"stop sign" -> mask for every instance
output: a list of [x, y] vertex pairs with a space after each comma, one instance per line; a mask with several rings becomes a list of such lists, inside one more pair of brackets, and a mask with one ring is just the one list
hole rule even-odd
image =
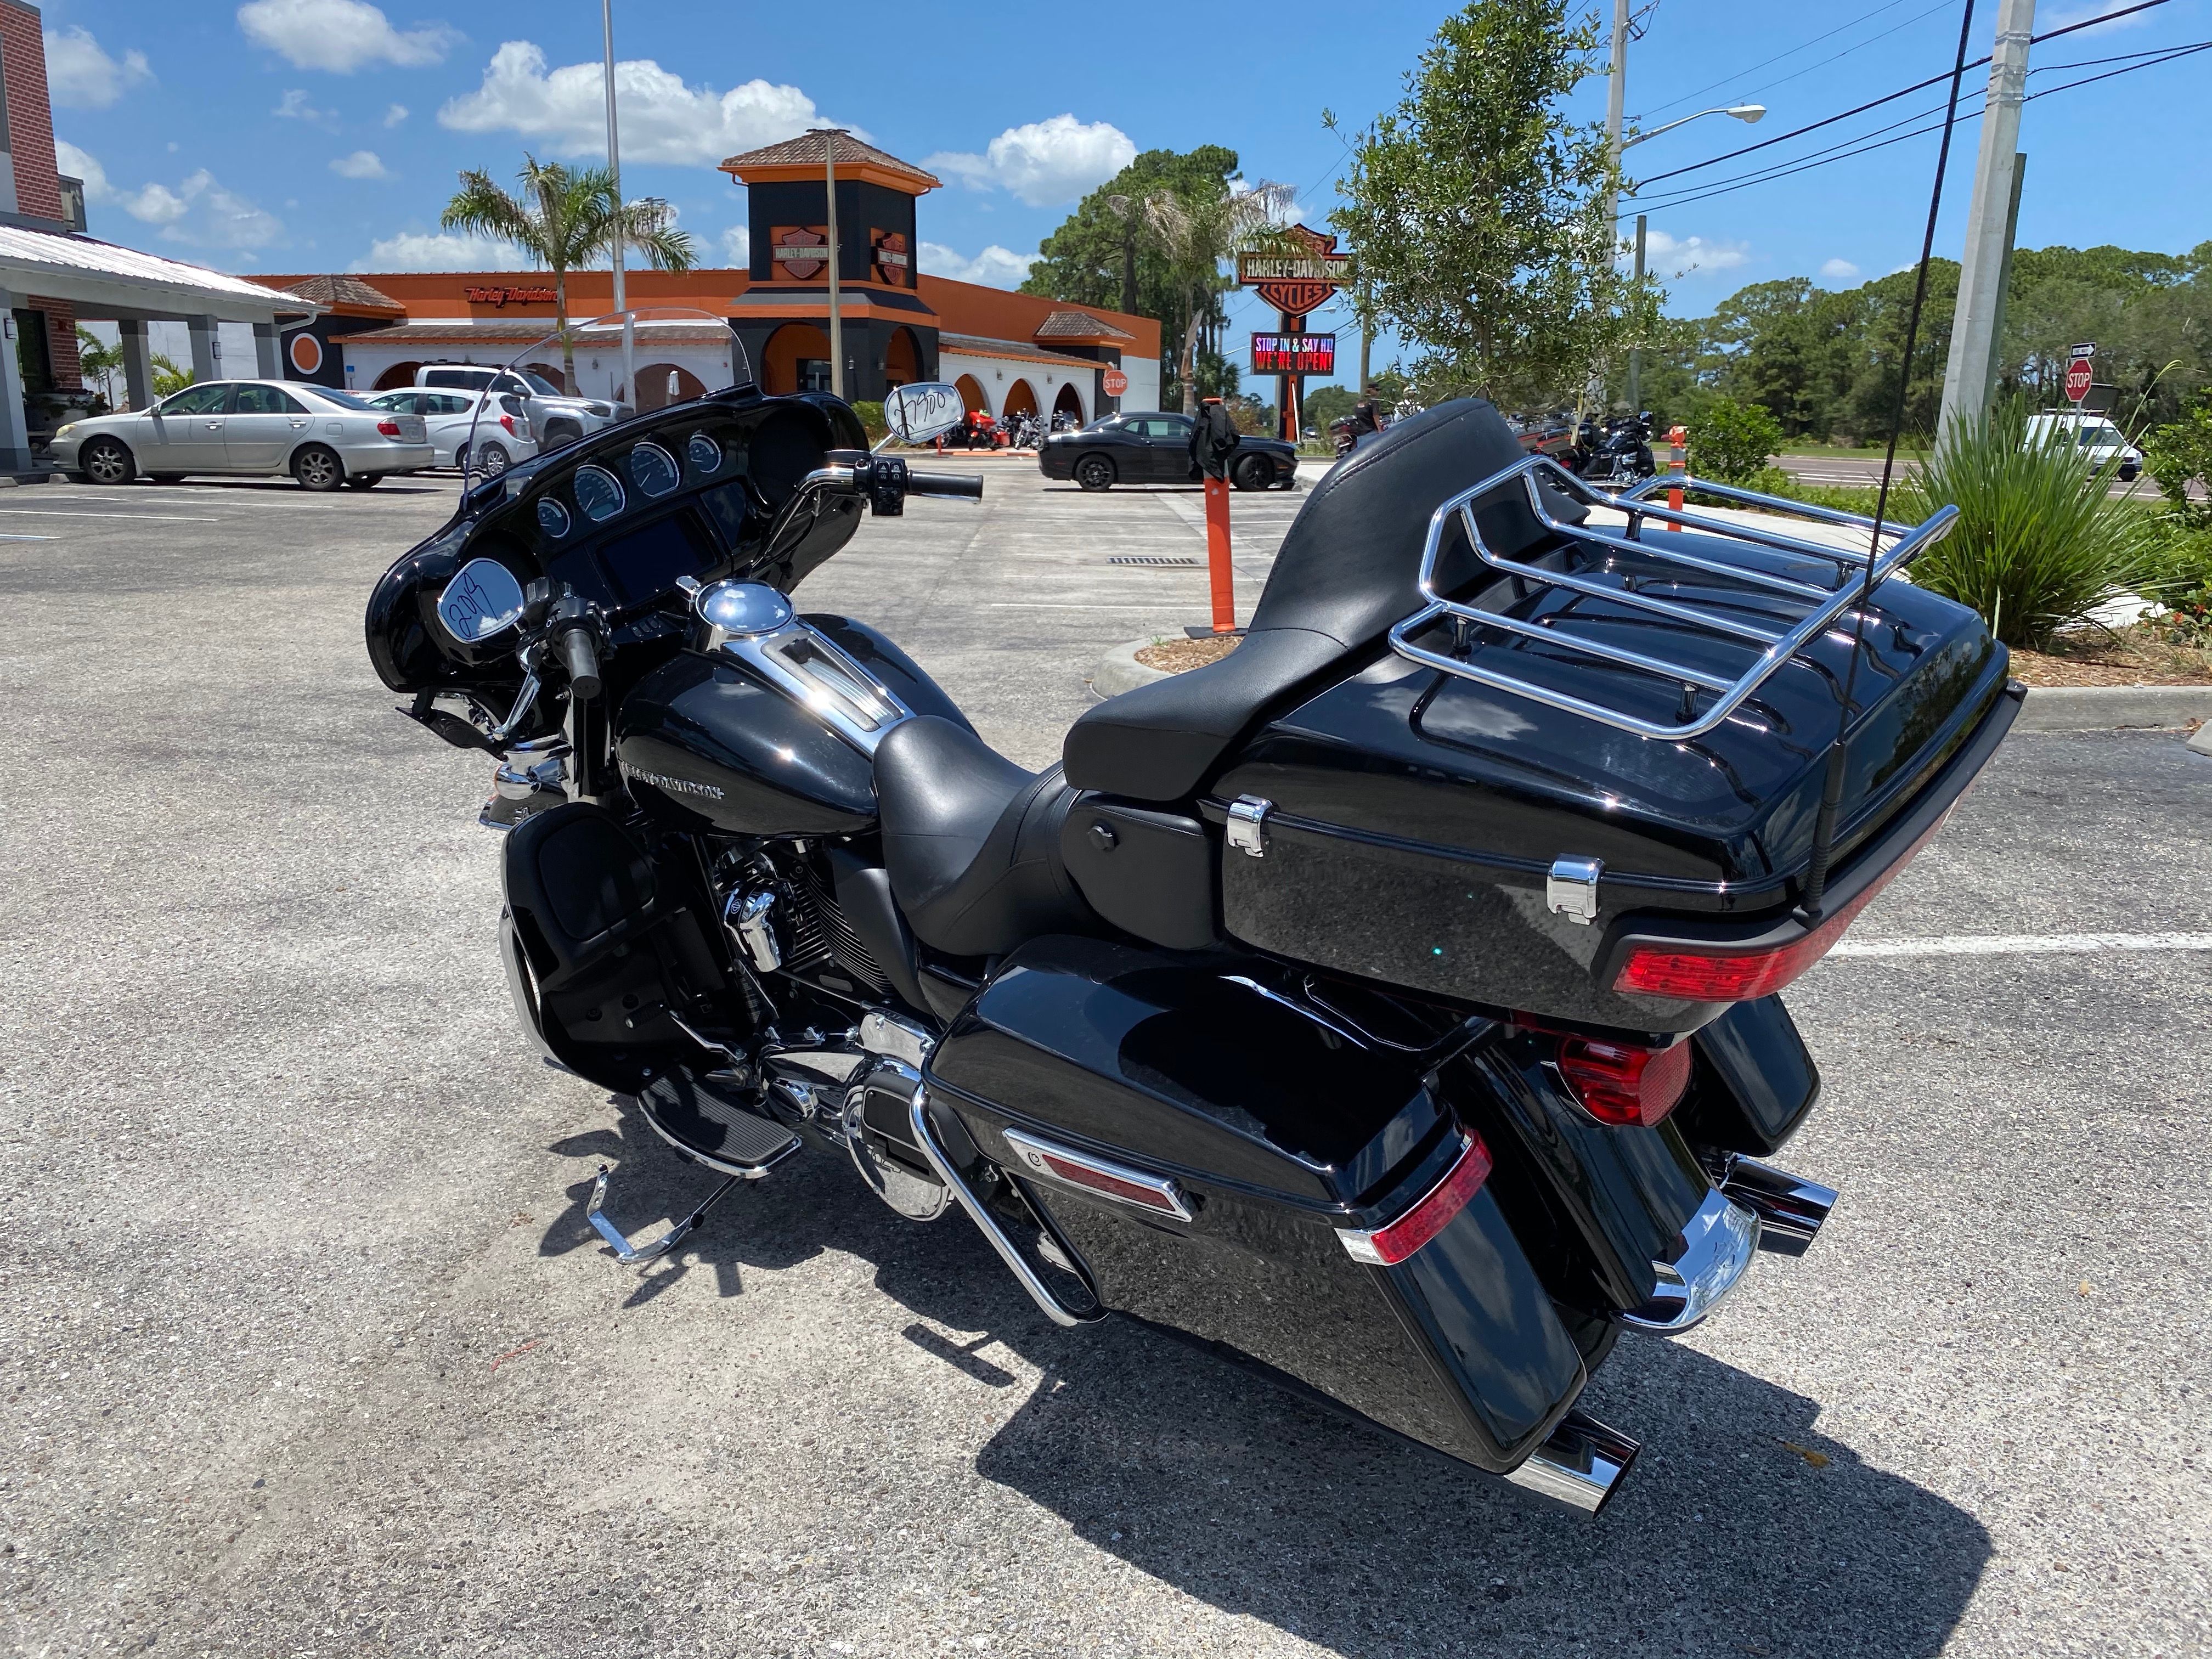
[[2086, 399], [2094, 385], [2093, 361], [2087, 357], [2076, 357], [2070, 362], [2063, 382], [2065, 396], [2069, 401], [2078, 404]]
[[1103, 385], [1105, 394], [1110, 397], [1119, 398], [1127, 392], [1129, 380], [1123, 371], [1116, 368], [1107, 368], [1103, 376]]

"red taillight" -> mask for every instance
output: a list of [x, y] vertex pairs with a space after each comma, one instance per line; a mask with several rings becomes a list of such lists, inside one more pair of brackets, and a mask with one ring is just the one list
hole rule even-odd
[[1948, 816], [1948, 811], [1854, 899], [1831, 913], [1808, 933], [1790, 943], [1760, 951], [1731, 951], [1722, 946], [1679, 948], [1643, 945], [1633, 947], [1615, 977], [1613, 990], [1692, 1001], [1753, 1000], [1780, 991], [1814, 964], [1837, 944], [1847, 928], [1940, 830]]
[[395, 419], [385, 418], [378, 422], [377, 429], [380, 435], [396, 439], [401, 435], [401, 428], [399, 424]]
[[1457, 1159], [1439, 1182], [1399, 1218], [1384, 1227], [1370, 1231], [1339, 1228], [1338, 1237], [1352, 1258], [1369, 1265], [1392, 1266], [1404, 1261], [1437, 1236], [1481, 1189], [1492, 1168], [1492, 1158], [1481, 1137], [1469, 1130]]
[[1656, 1127], [1679, 1104], [1686, 1089], [1692, 1069], [1692, 1047], [1686, 1040], [1663, 1049], [1570, 1037], [1562, 1042], [1558, 1061], [1559, 1071], [1585, 1110], [1600, 1121], [1612, 1125]]
[[516, 428], [512, 415], [501, 414], [499, 418], [501, 425], [511, 434], [515, 434]]

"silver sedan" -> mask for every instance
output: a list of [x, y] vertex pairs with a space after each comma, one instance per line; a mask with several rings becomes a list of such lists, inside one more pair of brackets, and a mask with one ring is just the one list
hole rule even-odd
[[210, 381], [187, 386], [148, 410], [90, 417], [61, 426], [52, 439], [53, 464], [74, 477], [101, 484], [125, 484], [142, 473], [161, 483], [191, 474], [289, 475], [311, 491], [370, 487], [389, 474], [417, 471], [434, 465], [436, 458], [421, 416], [375, 410], [352, 393], [302, 381]]

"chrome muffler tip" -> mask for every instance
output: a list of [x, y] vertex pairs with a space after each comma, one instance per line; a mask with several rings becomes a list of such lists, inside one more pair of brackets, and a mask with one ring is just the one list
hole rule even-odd
[[1759, 1249], [1792, 1257], [1805, 1255], [1839, 1199], [1837, 1190], [1802, 1179], [1776, 1167], [1739, 1155], [1731, 1159], [1721, 1190], [1728, 1199], [1758, 1215], [1760, 1224]]
[[1542, 1445], [1518, 1467], [1503, 1476], [1506, 1481], [1595, 1516], [1617, 1492], [1641, 1449], [1640, 1443], [1606, 1425], [1578, 1409], [1564, 1417]]

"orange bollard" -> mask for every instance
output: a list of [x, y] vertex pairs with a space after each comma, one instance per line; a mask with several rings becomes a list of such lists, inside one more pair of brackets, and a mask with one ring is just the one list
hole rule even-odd
[[[1678, 425], [1670, 428], [1668, 436], [1670, 447], [1669, 472], [1673, 479], [1668, 493], [1668, 506], [1679, 512], [1684, 507], [1684, 493], [1680, 481], [1686, 473], [1686, 428]], [[1667, 529], [1680, 532], [1680, 525], [1668, 524]]]
[[1212, 598], [1213, 632], [1217, 635], [1232, 634], [1236, 629], [1230, 518], [1230, 484], [1225, 478], [1207, 477], [1203, 483]]

